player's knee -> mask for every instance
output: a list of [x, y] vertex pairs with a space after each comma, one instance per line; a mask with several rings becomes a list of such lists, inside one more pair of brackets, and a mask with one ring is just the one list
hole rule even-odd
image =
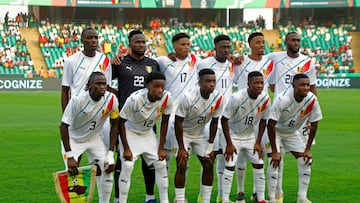
[[270, 180], [277, 180], [278, 178], [278, 172], [277, 168], [275, 168], [271, 166], [269, 166], [267, 172], [269, 181]]
[[202, 160], [202, 164], [204, 171], [211, 170], [212, 172], [213, 168], [213, 162], [210, 158], [206, 157], [205, 156]]
[[97, 164], [94, 165], [97, 167], [96, 174], [96, 176], [101, 176], [102, 173], [101, 170], [100, 166]]
[[311, 169], [310, 165], [305, 163], [305, 160], [301, 157], [297, 159], [298, 163], [298, 171], [299, 175], [311, 176]]
[[240, 176], [245, 176], [246, 168], [246, 164], [242, 163], [240, 164], [238, 164], [237, 167], [237, 175]]
[[253, 168], [258, 169], [263, 169], [263, 166], [265, 165], [261, 164], [252, 164]]
[[158, 161], [154, 162], [153, 167], [154, 165], [155, 170], [162, 169], [166, 168], [166, 161], [164, 160], [160, 161], [159, 159]]

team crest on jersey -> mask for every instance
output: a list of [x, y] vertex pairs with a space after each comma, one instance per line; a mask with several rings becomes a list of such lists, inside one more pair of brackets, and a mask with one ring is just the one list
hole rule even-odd
[[109, 111], [106, 109], [102, 109], [102, 111], [101, 112], [103, 117], [107, 116], [106, 115]]
[[258, 106], [258, 110], [257, 115], [258, 115], [265, 111], [267, 105], [270, 99], [271, 98], [267, 98], [265, 102], [260, 106]]
[[147, 72], [150, 73], [152, 72], [152, 66], [147, 66], [145, 67]]
[[300, 73], [304, 73], [308, 72], [310, 68], [311, 60], [308, 60], [303, 66], [299, 66], [298, 65], [297, 70], [298, 75]]
[[300, 118], [302, 118], [309, 114], [312, 110], [314, 106], [315, 102], [315, 99], [314, 98], [306, 108], [301, 110], [300, 113]]
[[273, 68], [273, 64], [272, 60], [266, 69], [265, 67], [262, 71], [264, 78], [267, 78], [270, 73], [271, 73]]
[[234, 74], [234, 67], [233, 63], [231, 63], [228, 69], [229, 70], [229, 74], [230, 78], [232, 78]]
[[210, 114], [216, 113], [214, 112], [218, 109], [220, 105], [222, 100], [222, 96], [220, 96], [218, 100], [217, 100], [215, 105], [210, 107]]

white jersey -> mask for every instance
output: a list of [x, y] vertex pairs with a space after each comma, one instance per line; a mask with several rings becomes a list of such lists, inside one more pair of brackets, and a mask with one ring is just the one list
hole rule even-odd
[[247, 89], [242, 89], [232, 95], [223, 113], [223, 116], [229, 119], [229, 126], [231, 138], [235, 140], [244, 140], [255, 139], [257, 136], [254, 129], [258, 129], [258, 126], [261, 119], [267, 120], [270, 110], [271, 104], [269, 95], [267, 93], [263, 92], [255, 99], [250, 98], [248, 94]]
[[215, 90], [210, 95], [208, 99], [203, 98], [200, 93], [200, 87], [193, 90], [184, 94], [176, 110], [175, 115], [184, 118], [183, 125], [183, 131], [191, 133], [194, 132], [199, 132], [209, 122], [211, 118], [216, 118], [220, 117], [223, 109], [224, 104], [223, 97], [219, 91]]
[[215, 59], [215, 57], [209, 57], [199, 62], [198, 67], [198, 72], [203, 69], [207, 68], [212, 70], [215, 72], [216, 78], [216, 90], [220, 92], [224, 97], [226, 99], [230, 98], [232, 93], [234, 78], [237, 78], [237, 74], [235, 77], [234, 74], [234, 67], [231, 61], [227, 60], [223, 63], [220, 62]]
[[143, 88], [132, 93], [125, 103], [120, 112], [120, 117], [128, 121], [125, 123], [126, 129], [140, 135], [153, 128], [158, 118], [163, 114], [168, 115], [172, 113], [173, 107], [173, 100], [170, 92], [165, 90], [163, 94], [161, 99], [154, 102], [150, 102], [148, 98], [148, 88]]
[[252, 60], [249, 56], [245, 56], [243, 62], [238, 68], [234, 69], [240, 73], [238, 74], [234, 81], [237, 83], [238, 90], [243, 89], [248, 87], [248, 75], [250, 72], [257, 71], [261, 72], [263, 74], [264, 82], [264, 88], [263, 92], [267, 93], [269, 84], [268, 81], [268, 77], [272, 71], [273, 69], [274, 64], [272, 60], [265, 56], [262, 56], [262, 58], [260, 61]]
[[110, 59], [105, 55], [97, 51], [95, 57], [89, 57], [85, 55], [81, 52], [77, 52], [65, 60], [61, 85], [64, 86], [70, 87], [71, 93], [73, 95], [75, 95], [85, 88], [91, 74], [98, 71], [103, 73], [105, 75], [108, 85], [111, 85], [112, 73]]
[[277, 52], [266, 55], [273, 61], [275, 65], [273, 70], [269, 77], [269, 84], [275, 84], [275, 90], [274, 95], [277, 96], [282, 92], [292, 87], [293, 76], [299, 73], [305, 74], [309, 77], [310, 85], [315, 85], [316, 81], [316, 75], [315, 64], [313, 60], [307, 56], [301, 54], [296, 58], [292, 58], [287, 55], [286, 51], [282, 52]]
[[164, 74], [166, 78], [165, 83], [165, 89], [169, 91], [172, 95], [174, 100], [174, 107], [176, 107], [183, 93], [188, 91], [196, 87], [197, 79], [196, 67], [198, 63], [201, 59], [197, 57], [193, 54], [189, 54], [187, 58], [183, 60], [178, 59], [174, 62], [166, 56], [157, 57], [156, 60], [160, 67], [160, 71]]
[[102, 127], [105, 121], [109, 116], [109, 115], [115, 111], [118, 113], [118, 100], [114, 94], [106, 91], [105, 95], [98, 101], [94, 101], [90, 96], [89, 91], [83, 91], [76, 96], [72, 97], [63, 114], [62, 122], [69, 125], [69, 137], [79, 142], [84, 142], [89, 138], [99, 133], [99, 131]]
[[283, 91], [278, 97], [276, 97], [271, 109], [270, 113], [269, 118], [270, 119], [277, 121], [276, 130], [283, 133], [293, 133], [301, 128], [304, 123], [308, 120], [310, 122], [314, 122], [318, 121], [322, 119], [322, 113], [316, 96], [310, 91], [307, 96], [300, 102], [297, 102], [294, 98], [294, 92], [292, 88], [287, 91]]

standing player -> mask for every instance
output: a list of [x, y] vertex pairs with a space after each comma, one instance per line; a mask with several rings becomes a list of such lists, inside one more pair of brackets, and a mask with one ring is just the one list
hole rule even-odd
[[[86, 86], [86, 90], [71, 99], [65, 109], [60, 127], [60, 130], [63, 144], [62, 149], [64, 153], [64, 159], [67, 165], [67, 168], [70, 174], [75, 175], [78, 173], [77, 167], [79, 166], [78, 159], [80, 155], [86, 152], [89, 159], [95, 162], [100, 168], [101, 176], [97, 176], [97, 185], [99, 198], [99, 202], [104, 203], [108, 203], [110, 200], [113, 182], [113, 177], [111, 173], [115, 169], [114, 150], [116, 141], [119, 112], [117, 99], [115, 95], [106, 91], [107, 83], [105, 76], [100, 72], [95, 72], [90, 75], [90, 78]], [[105, 145], [98, 134], [108, 117], [110, 117], [111, 128], [110, 133], [110, 146], [107, 150]]]
[[[274, 65], [272, 61], [268, 57], [264, 56], [265, 41], [264, 36], [261, 32], [255, 32], [250, 34], [248, 38], [248, 42], [251, 49], [251, 55], [245, 56], [242, 63], [237, 70], [239, 73], [238, 78], [234, 78], [237, 83], [238, 92], [242, 89], [247, 88], [248, 84], [248, 76], [250, 72], [255, 71], [260, 71], [263, 75], [264, 81], [264, 85], [263, 92], [267, 94], [268, 92], [268, 77], [272, 70]], [[236, 203], [241, 203], [245, 202], [244, 185], [246, 170], [246, 159], [242, 159], [241, 156], [237, 161], [236, 165], [237, 189], [238, 193]], [[256, 191], [255, 186], [250, 200], [257, 201], [256, 195]], [[267, 138], [267, 134], [265, 130], [265, 135]]]
[[[270, 109], [270, 98], [267, 93], [263, 92], [264, 84], [264, 80], [262, 74], [256, 70], [248, 74], [248, 88], [240, 90], [232, 95], [223, 113], [221, 120], [223, 132], [227, 142], [225, 153], [226, 167], [224, 171], [222, 183], [222, 203], [228, 203], [231, 190], [232, 180], [237, 159], [241, 157], [244, 159], [244, 157], [252, 162], [254, 180], [258, 201], [260, 203], [266, 203], [265, 198], [265, 181], [263, 155], [261, 143], [262, 137], [266, 126], [266, 122]], [[254, 134], [258, 131], [258, 135]]]
[[[199, 84], [200, 88], [196, 88], [190, 92], [187, 92], [181, 100], [176, 110], [175, 117], [175, 131], [176, 137], [179, 147], [176, 159], [177, 163], [177, 168], [175, 176], [175, 202], [180, 203], [185, 203], [185, 187], [186, 171], [189, 154], [188, 150], [191, 146], [193, 153], [197, 155], [203, 169], [201, 190], [203, 199], [202, 202], [206, 203], [210, 202], [213, 178], [213, 165], [214, 159], [213, 144], [217, 129], [218, 119], [222, 112], [223, 105], [223, 97], [220, 92], [215, 90], [215, 85], [216, 81], [215, 72], [209, 69], [204, 69], [199, 71]], [[210, 120], [210, 135], [205, 135], [200, 132]]]
[[79, 94], [84, 89], [87, 82], [92, 72], [99, 71], [105, 74], [107, 83], [107, 85], [110, 85], [112, 76], [110, 60], [107, 56], [97, 51], [98, 45], [98, 34], [96, 30], [92, 28], [87, 28], [82, 31], [81, 37], [81, 41], [84, 46], [84, 50], [81, 52], [77, 52], [73, 55], [66, 59], [64, 65], [64, 72], [62, 78], [61, 100], [62, 110], [64, 111], [69, 101], [70, 96]]
[[[226, 100], [231, 97], [233, 87], [234, 79], [237, 78], [237, 71], [234, 71], [234, 66], [232, 62], [228, 58], [231, 52], [231, 42], [229, 37], [225, 35], [219, 35], [214, 39], [215, 49], [215, 56], [207, 58], [199, 62], [198, 66], [198, 70], [208, 68], [214, 71], [216, 75], [216, 90], [220, 92], [224, 97], [224, 102], [226, 105]], [[214, 149], [216, 153], [217, 160], [216, 165], [218, 180], [218, 189], [217, 202], [221, 202], [221, 197], [222, 191], [221, 184], [222, 176], [225, 167], [225, 163], [223, 153], [223, 149], [225, 146], [225, 140], [222, 134], [221, 126], [219, 122], [219, 132], [217, 137], [214, 143]], [[209, 134], [207, 126], [203, 133], [207, 135]], [[201, 202], [201, 196], [198, 197], [198, 202]]]
[[[131, 94], [129, 98], [126, 101], [120, 113], [120, 121], [119, 123], [120, 135], [123, 147], [121, 148], [122, 154], [121, 158], [122, 164], [122, 170], [119, 177], [120, 203], [126, 203], [128, 196], [133, 168], [138, 156], [142, 155], [147, 164], [155, 166], [155, 176], [159, 191], [160, 201], [162, 203], [168, 203], [168, 179], [166, 167], [166, 154], [163, 147], [165, 140], [167, 131], [169, 116], [172, 111], [172, 105], [173, 103], [171, 94], [168, 91], [164, 90], [165, 76], [158, 72], [151, 72], [146, 79], [146, 89], [141, 89]], [[160, 141], [159, 145], [153, 128], [157, 120], [160, 116], [162, 117], [160, 135]]]
[[[277, 52], [266, 55], [271, 59], [272, 59], [275, 65], [273, 70], [269, 77], [270, 88], [274, 93], [274, 99], [282, 92], [292, 87], [291, 83], [294, 75], [300, 73], [306, 74], [309, 78], [310, 82], [310, 91], [316, 95], [316, 76], [315, 65], [313, 60], [307, 56], [303, 55], [299, 53], [300, 45], [300, 36], [295, 32], [291, 32], [286, 35], [285, 43], [287, 48], [285, 52]], [[279, 172], [278, 179], [268, 178], [268, 182], [273, 182], [277, 182], [276, 188], [268, 188], [268, 190], [276, 190], [276, 197], [277, 203], [282, 203], [283, 201], [282, 179], [283, 169], [283, 159], [282, 159], [278, 168]], [[304, 136], [308, 136], [308, 127], [305, 122], [304, 126], [298, 131]], [[285, 152], [280, 145], [280, 153], [284, 156]], [[270, 150], [269, 145], [270, 144], [266, 144], [267, 150], [268, 152]], [[274, 185], [273, 183], [270, 185]]]
[[[189, 54], [190, 48], [190, 37], [185, 33], [179, 33], [173, 36], [172, 41], [175, 52], [175, 61], [166, 56], [162, 56], [155, 59], [159, 64], [161, 72], [166, 76], [165, 87], [167, 91], [171, 92], [174, 98], [174, 109], [176, 109], [180, 99], [183, 95], [185, 93], [196, 86], [197, 75], [196, 74], [196, 67], [200, 59], [193, 54]], [[168, 174], [169, 172], [169, 168], [170, 162], [172, 155], [172, 151], [176, 152], [177, 148], [176, 144], [174, 126], [174, 119], [175, 115], [173, 113], [170, 117], [170, 120], [166, 142], [164, 147], [167, 151], [167, 162]]]
[[[158, 63], [154, 60], [145, 56], [146, 46], [146, 42], [144, 34], [139, 30], [134, 30], [130, 32], [128, 37], [129, 41], [130, 50], [130, 54], [126, 55], [119, 65], [113, 64], [113, 79], [118, 78], [118, 88], [119, 108], [121, 109], [125, 102], [132, 92], [136, 91], [140, 89], [145, 88], [145, 79], [149, 73], [155, 71], [159, 71], [159, 67]], [[142, 158], [142, 169], [145, 181], [146, 191], [146, 203], [154, 203], [156, 202], [154, 194], [155, 172], [153, 166], [148, 166]], [[115, 176], [115, 182], [118, 183], [118, 178], [121, 170], [121, 163], [118, 155], [116, 167]], [[115, 202], [118, 200], [119, 196], [118, 184], [115, 184]]]
[[[299, 185], [297, 203], [312, 203], [307, 198], [307, 194], [308, 186], [310, 181], [312, 156], [310, 149], [317, 130], [318, 121], [322, 119], [322, 114], [316, 96], [310, 91], [310, 82], [309, 77], [304, 74], [296, 74], [293, 78], [293, 88], [285, 91], [275, 98], [269, 117], [268, 126], [268, 133], [271, 146], [271, 152], [268, 160], [269, 162], [268, 172], [270, 177], [276, 179], [278, 174], [279, 163], [282, 158], [279, 149], [280, 144], [282, 144], [286, 151], [290, 151], [298, 161], [298, 181]], [[310, 122], [310, 130], [309, 137], [306, 144], [302, 141], [301, 136], [298, 131], [307, 120]], [[275, 190], [276, 182], [268, 181], [269, 187], [269, 193], [270, 203], [275, 202]]]
[[[81, 93], [85, 88], [86, 84], [89, 79], [90, 75], [94, 72], [98, 71], [102, 72], [105, 76], [108, 90], [111, 91], [110, 85], [111, 83], [112, 73], [110, 61], [108, 57], [102, 53], [98, 52], [97, 50], [99, 42], [98, 41], [98, 34], [96, 30], [92, 28], [87, 28], [82, 31], [81, 37], [81, 41], [84, 47], [83, 51], [76, 53], [65, 60], [61, 85], [62, 85], [61, 92], [61, 101], [62, 111], [64, 112], [66, 107], [69, 102], [71, 96], [75, 96]], [[109, 120], [108, 118], [100, 131], [100, 136], [108, 148], [110, 145], [110, 140], [109, 136], [110, 126]], [[78, 161], [80, 162], [81, 158], [81, 154]], [[99, 166], [97, 166], [99, 171]], [[101, 174], [97, 174], [98, 176]]]

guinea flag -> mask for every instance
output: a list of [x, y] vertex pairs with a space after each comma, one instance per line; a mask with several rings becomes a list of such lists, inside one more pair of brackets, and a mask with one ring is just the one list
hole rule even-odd
[[96, 166], [91, 165], [78, 168], [79, 174], [75, 176], [71, 176], [67, 171], [60, 171], [53, 173], [54, 180], [56, 192], [58, 194], [59, 198], [62, 203], [82, 203], [87, 202], [85, 203], [91, 202], [93, 195], [95, 186], [96, 174]]

